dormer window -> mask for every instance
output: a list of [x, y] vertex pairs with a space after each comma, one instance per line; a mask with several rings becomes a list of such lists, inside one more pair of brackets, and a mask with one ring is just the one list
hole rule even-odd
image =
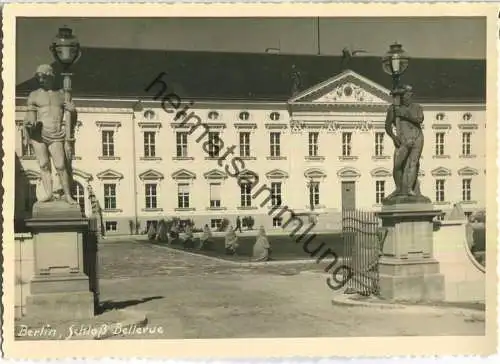
[[249, 118], [249, 113], [246, 111], [244, 111], [239, 114], [239, 118], [240, 120], [247, 121]]
[[146, 110], [143, 115], [146, 120], [150, 120], [154, 119], [155, 115], [155, 112], [152, 110]]
[[445, 114], [443, 113], [438, 113], [436, 116], [436, 120], [439, 121], [440, 121], [444, 120], [445, 116]]
[[208, 113], [208, 118], [211, 120], [217, 120], [219, 117], [219, 113], [215, 111], [212, 111]]
[[468, 112], [469, 113], [465, 113], [463, 116], [463, 120], [466, 121], [470, 121], [472, 118], [472, 114]]
[[277, 112], [272, 112], [270, 115], [270, 119], [274, 121], [276, 121], [280, 119], [280, 114]]

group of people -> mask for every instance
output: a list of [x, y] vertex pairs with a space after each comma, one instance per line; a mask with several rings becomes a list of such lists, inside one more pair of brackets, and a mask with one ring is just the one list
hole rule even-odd
[[[253, 247], [252, 258], [253, 261], [266, 261], [270, 260], [271, 256], [271, 246], [267, 237], [264, 227], [261, 225], [258, 232], [255, 243]], [[227, 255], [237, 255], [239, 245], [238, 241], [238, 237], [236, 234], [237, 229], [233, 229], [231, 224], [226, 231], [225, 240], [225, 251]]]

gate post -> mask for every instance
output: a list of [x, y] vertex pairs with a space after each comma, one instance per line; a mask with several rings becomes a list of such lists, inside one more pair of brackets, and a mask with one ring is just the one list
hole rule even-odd
[[442, 301], [444, 297], [444, 277], [439, 270], [439, 263], [433, 258], [433, 220], [441, 211], [435, 210], [432, 204], [428, 203], [400, 203], [402, 204], [384, 205], [381, 212], [377, 213], [378, 217], [382, 219], [382, 226], [387, 229], [387, 236], [383, 247], [382, 256], [379, 263], [379, 278], [380, 294], [382, 298], [393, 300], [426, 301]]

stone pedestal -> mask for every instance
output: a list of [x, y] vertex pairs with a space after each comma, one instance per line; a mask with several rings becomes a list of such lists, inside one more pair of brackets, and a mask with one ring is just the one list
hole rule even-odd
[[439, 264], [433, 257], [433, 220], [435, 216], [439, 215], [440, 211], [434, 209], [431, 203], [402, 203], [404, 204], [384, 205], [378, 216], [382, 221], [383, 227], [387, 229], [387, 235], [382, 250], [383, 254], [379, 262], [379, 278], [380, 294], [382, 298], [399, 301], [442, 301], [444, 297], [444, 278], [439, 269]]
[[89, 220], [83, 217], [78, 205], [70, 205], [62, 201], [53, 201], [55, 202], [36, 203], [33, 208], [33, 214], [31, 219], [26, 220], [26, 226], [32, 231], [34, 238], [34, 276], [31, 282], [31, 295], [27, 299], [27, 316], [48, 318], [54, 315], [59, 319], [71, 319], [88, 318], [94, 316], [97, 302], [97, 294], [90, 291], [89, 278], [84, 269], [85, 263], [84, 240], [88, 237], [89, 227]]

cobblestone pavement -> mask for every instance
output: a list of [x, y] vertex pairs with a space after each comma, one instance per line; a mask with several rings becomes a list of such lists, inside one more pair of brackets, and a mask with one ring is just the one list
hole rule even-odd
[[[453, 309], [399, 310], [359, 307], [333, 306], [331, 300], [335, 293], [326, 286], [326, 274], [313, 271], [312, 267], [305, 270], [288, 266], [272, 266], [244, 267], [150, 245], [146, 242], [124, 241], [105, 242], [100, 245], [101, 269], [101, 301], [109, 308], [130, 308], [146, 313], [149, 327], [163, 327], [163, 334], [149, 334], [146, 338], [228, 338], [304, 337], [403, 336], [428, 335], [485, 335], [484, 312], [464, 313]], [[145, 338], [143, 334], [122, 337], [126, 339]]]
[[200, 276], [218, 274], [226, 274], [238, 272], [243, 273], [290, 275], [297, 274], [302, 270], [320, 271], [326, 267], [326, 262], [319, 265], [314, 262], [308, 263], [295, 263], [290, 266], [261, 264], [252, 266], [244, 266], [221, 260], [214, 260], [201, 255], [179, 251], [152, 244], [146, 241], [138, 241], [124, 239], [120, 241], [106, 241], [99, 243], [99, 271], [101, 279], [159, 276], [163, 275], [176, 276]]

